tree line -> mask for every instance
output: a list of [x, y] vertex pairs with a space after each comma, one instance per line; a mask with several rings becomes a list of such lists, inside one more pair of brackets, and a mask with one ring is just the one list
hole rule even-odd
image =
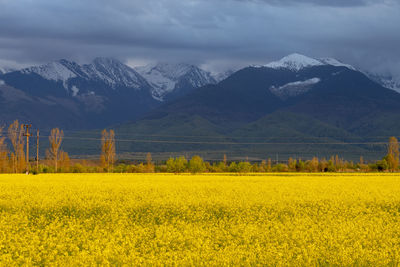
[[151, 153], [147, 153], [146, 159], [142, 162], [135, 164], [122, 163], [117, 161], [115, 142], [115, 131], [105, 129], [101, 132], [100, 153], [99, 160], [90, 162], [84, 160], [72, 162], [67, 152], [63, 151], [61, 147], [65, 132], [57, 128], [52, 129], [49, 136], [49, 147], [46, 151], [46, 157], [40, 160], [35, 157], [36, 164], [25, 157], [25, 139], [26, 135], [24, 125], [15, 120], [7, 129], [0, 127], [0, 173], [21, 173], [25, 172], [42, 173], [70, 172], [75, 173], [91, 172], [142, 173], [164, 172], [169, 173], [205, 173], [230, 172], [234, 173], [281, 172], [374, 172], [379, 171], [394, 172], [399, 171], [399, 147], [398, 140], [394, 137], [389, 138], [387, 153], [383, 159], [375, 162], [366, 163], [362, 157], [356, 162], [344, 160], [337, 155], [328, 159], [315, 157], [309, 160], [290, 158], [285, 163], [275, 162], [269, 159], [254, 163], [247, 161], [228, 161], [226, 154], [220, 161], [207, 162], [197, 155], [187, 160], [184, 156], [169, 159], [159, 164], [153, 163]]
[[[6, 130], [4, 126], [0, 128], [0, 173], [17, 173], [30, 172], [34, 173], [45, 172], [69, 172], [75, 170], [83, 171], [85, 168], [79, 166], [79, 164], [75, 166], [71, 164], [71, 160], [67, 152], [66, 152], [61, 149], [61, 145], [64, 137], [64, 132], [58, 128], [55, 128], [50, 131], [49, 140], [49, 147], [45, 152], [45, 158], [39, 161], [38, 154], [35, 159], [36, 166], [25, 153], [25, 148], [26, 142], [25, 137], [30, 136], [27, 131], [24, 124], [19, 123], [16, 119]], [[112, 171], [116, 157], [115, 148], [115, 134], [113, 130], [102, 130], [101, 147], [101, 152], [100, 161], [101, 165], [98, 171]], [[7, 137], [10, 145], [10, 149], [7, 144]]]

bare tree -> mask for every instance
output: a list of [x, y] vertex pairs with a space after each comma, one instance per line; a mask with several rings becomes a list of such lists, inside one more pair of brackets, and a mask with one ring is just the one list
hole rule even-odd
[[115, 148], [115, 134], [113, 130], [106, 131], [108, 130], [104, 129], [102, 132], [101, 143], [101, 163], [104, 169], [105, 168], [108, 172], [112, 171], [115, 160], [116, 155]]
[[3, 127], [0, 127], [0, 172], [7, 172], [8, 168], [8, 153], [7, 146], [5, 142], [5, 137], [3, 137]]
[[388, 149], [387, 160], [389, 167], [390, 171], [394, 171], [398, 169], [399, 165], [399, 145], [398, 141], [396, 137], [390, 137], [389, 140]]
[[152, 156], [150, 152], [148, 152], [146, 156], [146, 172], [152, 173], [153, 172], [154, 172], [155, 167], [152, 161]]
[[20, 172], [25, 169], [26, 166], [24, 149], [25, 141], [23, 137], [24, 129], [23, 124], [19, 124], [18, 120], [16, 120], [9, 126], [8, 131], [8, 136], [11, 142], [13, 149], [13, 153], [12, 151], [11, 156], [12, 166], [13, 172], [17, 173]]
[[68, 171], [70, 167], [70, 159], [68, 153], [61, 150], [59, 152], [59, 163], [58, 165], [61, 169], [61, 171]]
[[58, 129], [59, 128], [55, 128], [53, 129], [52, 129], [49, 137], [50, 147], [46, 152], [47, 156], [52, 160], [54, 160], [55, 173], [58, 169], [58, 162], [60, 155], [60, 148], [64, 135], [63, 131]]

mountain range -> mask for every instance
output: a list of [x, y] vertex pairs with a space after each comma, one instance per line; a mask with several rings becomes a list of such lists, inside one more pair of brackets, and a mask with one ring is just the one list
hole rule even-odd
[[[163, 137], [161, 143], [156, 146], [157, 151], [213, 151], [236, 151], [238, 155], [263, 155], [276, 152], [290, 157], [300, 153], [309, 157], [313, 155], [351, 154], [354, 159], [362, 155], [375, 157], [384, 153], [384, 147], [365, 144], [370, 142], [378, 143], [387, 141], [387, 137], [393, 135], [398, 136], [400, 131], [400, 94], [384, 87], [353, 67], [334, 59], [315, 59], [297, 54], [292, 54], [278, 61], [259, 66], [251, 66], [238, 71], [219, 83], [204, 86], [180, 98], [158, 107], [136, 122], [122, 125], [116, 131], [123, 136], [139, 134], [145, 136], [150, 134]], [[150, 151], [155, 148], [153, 143], [141, 142], [126, 146], [126, 151]], [[350, 142], [355, 145], [343, 146], [341, 144]], [[177, 138], [182, 142], [173, 143]]]
[[7, 123], [15, 119], [31, 122], [39, 127], [46, 128], [59, 127], [73, 129], [101, 128], [128, 120], [134, 120], [168, 100], [184, 95], [194, 89], [210, 83], [215, 83], [214, 78], [208, 73], [195, 66], [187, 64], [160, 64], [134, 69], [114, 59], [108, 58], [96, 58], [89, 64], [81, 65], [64, 59], [39, 66], [35, 66], [15, 71], [5, 71], [0, 76], [0, 100], [2, 116], [0, 116], [0, 122]]
[[[400, 94], [396, 91], [397, 85], [387, 82], [393, 78], [370, 74], [332, 58], [317, 59], [298, 54], [291, 54], [279, 60], [262, 65], [251, 66], [235, 71], [214, 75], [193, 65], [161, 63], [132, 68], [114, 59], [106, 58], [97, 58], [90, 63], [81, 65], [67, 60], [61, 60], [42, 65], [14, 71], [5, 71], [0, 76], [0, 122], [4, 124], [16, 119], [31, 122], [40, 128], [58, 127], [77, 130], [114, 127], [118, 135], [134, 141], [118, 145], [121, 152], [146, 151], [235, 151], [240, 155], [278, 151], [285, 154], [296, 153], [349, 153], [359, 155], [372, 150], [364, 143], [372, 141], [379, 142], [391, 135], [397, 136], [400, 131]], [[355, 145], [344, 148], [334, 144], [352, 141]], [[86, 153], [82, 147], [75, 144], [76, 153]], [[373, 147], [375, 155], [383, 152], [382, 147]], [[330, 144], [311, 148], [310, 144], [317, 144]]]

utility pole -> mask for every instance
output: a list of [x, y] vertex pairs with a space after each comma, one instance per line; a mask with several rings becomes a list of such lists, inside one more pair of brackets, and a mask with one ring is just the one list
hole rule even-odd
[[27, 139], [26, 144], [26, 172], [28, 175], [29, 171], [29, 138], [31, 135], [29, 132], [29, 128], [31, 128], [31, 124], [25, 124], [24, 126], [25, 130], [24, 137], [25, 135]]
[[37, 130], [36, 148], [36, 168], [38, 174], [39, 171], [39, 130]]

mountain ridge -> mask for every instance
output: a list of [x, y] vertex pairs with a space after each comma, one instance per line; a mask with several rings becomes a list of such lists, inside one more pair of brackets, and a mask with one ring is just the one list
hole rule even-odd
[[[212, 77], [210, 73], [205, 71], [194, 65], [181, 63], [174, 64], [168, 63], [157, 63], [155, 64], [150, 64], [145, 66], [135, 67], [135, 70], [139, 73], [152, 85], [153, 89], [152, 93], [153, 97], [161, 101], [168, 97], [168, 94], [179, 91], [184, 87], [194, 89], [209, 84], [213, 84], [217, 81]], [[183, 94], [191, 90], [186, 90]], [[178, 95], [173, 96], [177, 97]]]
[[[51, 114], [52, 106], [57, 105], [64, 108], [63, 112], [59, 113], [60, 121], [70, 125], [72, 124], [62, 119], [69, 117], [61, 113], [81, 113], [80, 117], [76, 118], [76, 127], [81, 127], [86, 123], [88, 128], [97, 127], [105, 127], [115, 123], [136, 119], [163, 103], [152, 94], [154, 89], [148, 81], [132, 68], [115, 59], [100, 57], [94, 59], [91, 63], [81, 64], [64, 59], [1, 74], [0, 79], [1, 92], [8, 97], [0, 97], [0, 103], [3, 103], [3, 111], [9, 114], [0, 117], [0, 122], [5, 117], [9, 118], [13, 116], [21, 120], [25, 119], [18, 111], [11, 108], [9, 101], [9, 95], [24, 95], [24, 98], [17, 98], [20, 107], [27, 107], [27, 102], [31, 106]], [[175, 73], [177, 85], [166, 95], [162, 96], [167, 100], [183, 95], [209, 81], [202, 78], [205, 73], [193, 65], [184, 73]], [[49, 121], [47, 127], [52, 127], [58, 121], [55, 117]], [[32, 123], [38, 121], [45, 122], [34, 118], [35, 116], [27, 116]], [[37, 106], [42, 103], [41, 109]], [[35, 109], [30, 112], [35, 113]]]
[[[218, 82], [194, 88], [190, 80], [198, 71], [188, 64], [177, 67], [164, 65], [153, 66], [147, 70], [157, 70], [161, 76], [172, 81], [169, 85], [177, 94], [175, 98], [164, 95], [163, 101], [155, 99], [150, 84], [139, 72], [112, 59], [99, 58], [90, 64], [82, 65], [66, 60], [50, 63], [51, 71], [46, 67], [12, 72], [0, 75], [0, 101], [1, 123], [15, 119], [31, 122], [39, 127], [56, 127], [74, 129], [113, 127], [117, 134], [132, 135], [139, 133], [151, 141], [118, 147], [124, 154], [133, 151], [212, 151], [216, 150], [233, 151], [238, 154], [249, 153], [263, 154], [263, 146], [257, 146], [258, 142], [266, 143], [270, 150], [291, 153], [309, 150], [313, 143], [328, 141], [334, 144], [345, 142], [364, 142], [381, 136], [398, 135], [400, 129], [400, 94], [383, 87], [363, 72], [349, 65], [331, 58], [315, 59], [296, 54], [262, 66], [250, 66], [234, 72]], [[369, 150], [364, 146], [352, 145], [345, 153], [361, 153]], [[314, 151], [340, 153], [340, 147], [332, 145]], [[188, 83], [180, 91], [176, 89], [181, 76]], [[294, 147], [287, 146], [284, 142], [308, 143]], [[72, 148], [81, 153], [90, 153], [75, 144]], [[207, 140], [216, 136], [220, 141], [211, 143]], [[152, 140], [158, 135], [162, 136], [163, 140]]]
[[299, 71], [303, 69], [308, 67], [328, 65], [338, 67], [344, 67], [348, 68], [352, 70], [357, 70], [353, 66], [343, 63], [338, 60], [334, 58], [314, 58], [310, 57], [297, 53], [293, 53], [284, 57], [279, 60], [270, 62], [264, 65], [256, 65], [256, 67], [266, 67], [276, 69], [288, 69], [292, 71]]
[[[200, 140], [218, 136], [230, 146], [217, 142], [214, 146], [207, 143], [181, 144], [160, 144], [158, 150], [144, 143], [137, 146], [135, 151], [167, 151], [171, 149], [183, 151], [192, 150], [219, 151], [228, 149], [239, 154], [262, 153], [263, 146], [257, 146], [258, 142], [269, 144], [269, 152], [276, 151], [290, 155], [302, 153], [313, 148], [313, 153], [320, 153], [327, 156], [331, 153], [346, 154], [356, 158], [363, 153], [370, 153], [368, 146], [360, 145], [370, 139], [382, 141], [378, 136], [386, 138], [400, 133], [400, 104], [400, 94], [392, 90], [383, 87], [355, 68], [331, 61], [327, 64], [289, 64], [285, 67], [258, 66], [241, 69], [226, 79], [215, 85], [204, 86], [189, 94], [157, 108], [141, 119], [129, 124], [122, 125], [115, 131], [126, 134], [138, 132], [144, 135], [151, 133], [169, 136], [181, 135], [188, 138], [202, 132], [203, 137], [199, 136], [195, 140]], [[361, 144], [344, 146], [327, 145], [323, 148], [317, 145], [322, 142], [337, 144], [345, 142], [354, 142]], [[283, 97], [275, 92], [280, 90], [295, 93]], [[191, 130], [181, 125], [184, 120], [186, 125], [192, 125]], [[383, 151], [373, 151], [375, 156]], [[167, 125], [163, 130], [159, 125]], [[209, 127], [209, 135], [205, 128]], [[239, 134], [243, 138], [236, 138]], [[291, 146], [291, 142], [297, 144]]]

